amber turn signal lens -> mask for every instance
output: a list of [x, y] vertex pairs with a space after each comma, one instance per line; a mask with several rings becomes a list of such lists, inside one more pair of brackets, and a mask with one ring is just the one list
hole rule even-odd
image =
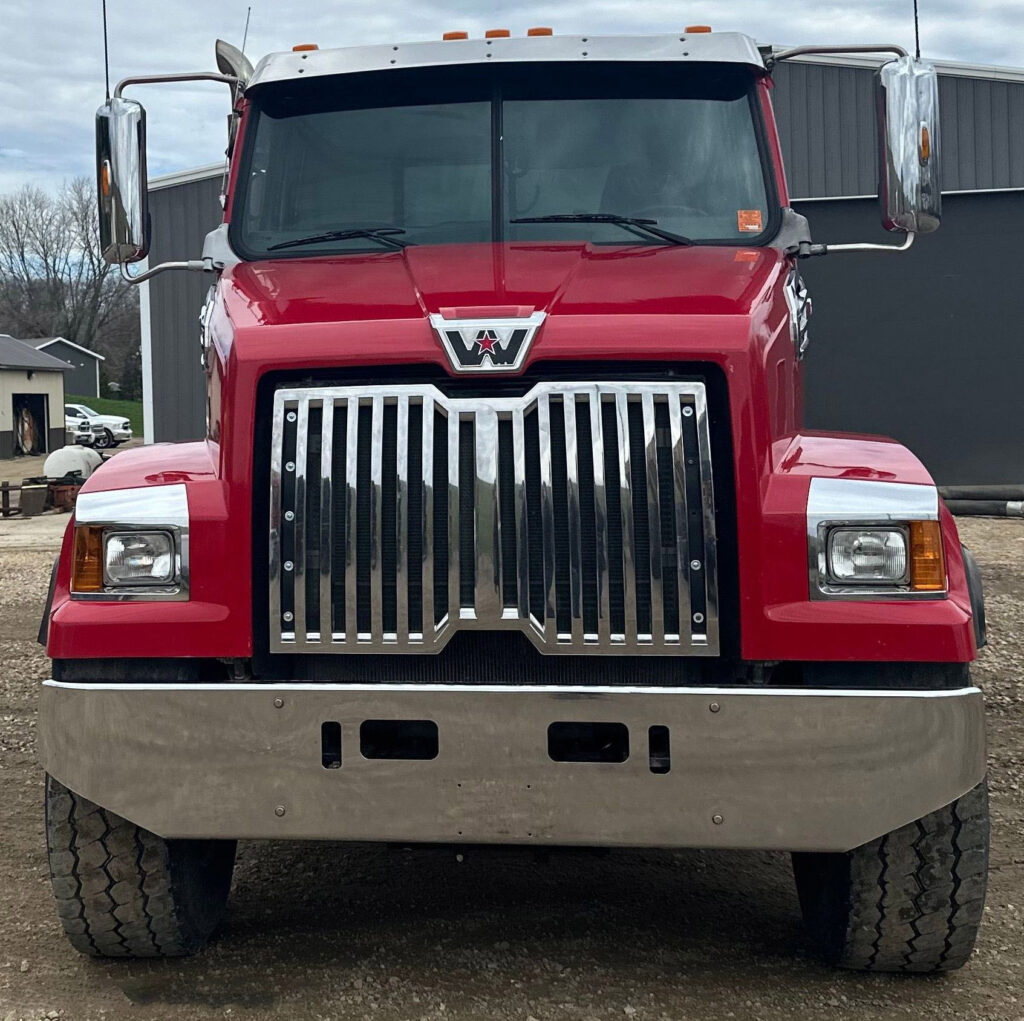
[[553, 35], [553, 29], [549, 27], [532, 27], [527, 30], [527, 36], [530, 37], [549, 36]]
[[920, 132], [919, 152], [920, 158], [920, 162], [923, 164], [927, 163], [931, 155], [930, 132], [927, 125], [922, 125]]
[[71, 588], [72, 592], [101, 592], [103, 588], [103, 567], [102, 528], [93, 526], [76, 526], [74, 538]]
[[464, 40], [469, 38], [468, 32], [464, 31], [449, 31], [444, 33], [442, 37], [443, 41]]
[[910, 570], [911, 590], [916, 591], [943, 591], [946, 586], [946, 575], [941, 528], [939, 521], [916, 521], [910, 523]]
[[713, 29], [709, 26], [705, 25], [693, 25], [685, 27], [685, 32], [689, 34], [697, 34], [710, 33]]
[[509, 29], [493, 29], [485, 31], [485, 38], [491, 39], [496, 38], [507, 38], [511, 36], [511, 33]]

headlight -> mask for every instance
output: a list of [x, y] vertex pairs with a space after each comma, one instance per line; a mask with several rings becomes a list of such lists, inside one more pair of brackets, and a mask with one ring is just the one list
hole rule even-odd
[[833, 528], [829, 533], [827, 546], [828, 572], [831, 579], [842, 584], [872, 583], [897, 584], [906, 580], [908, 556], [906, 533], [900, 529]]
[[169, 584], [175, 577], [174, 542], [170, 532], [115, 532], [104, 535], [104, 580], [111, 585], [152, 584]]

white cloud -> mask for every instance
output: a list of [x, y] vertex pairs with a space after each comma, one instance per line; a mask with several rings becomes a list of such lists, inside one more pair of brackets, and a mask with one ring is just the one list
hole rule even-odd
[[[637, 33], [673, 31], [689, 23], [710, 22], [716, 29], [745, 31], [766, 43], [893, 41], [912, 46], [911, 0], [791, 0], [786, 5], [755, 0], [679, 5], [678, 0], [572, 0], [524, 3], [502, 9], [491, 0], [454, 1], [379, 0], [370, 5], [346, 0], [256, 0], [246, 49], [253, 56], [308, 41], [331, 46], [438, 38], [445, 29], [462, 28], [477, 36], [487, 27], [507, 27], [517, 34], [532, 25], [552, 25], [559, 33]], [[5, 45], [0, 77], [0, 192], [29, 181], [50, 188], [75, 175], [92, 175], [93, 116], [103, 97], [103, 55], [99, 0], [0, 0]], [[240, 43], [248, 0], [175, 0], [109, 0], [111, 81], [127, 75], [213, 68], [213, 43], [218, 36]], [[215, 162], [223, 152], [227, 92], [221, 85], [190, 85], [140, 87], [135, 93], [148, 107], [150, 173], [157, 174]], [[1024, 38], [1024, 5], [1012, 0], [974, 0], [967, 10], [958, 0], [921, 0], [922, 49], [927, 57], [997, 65], [1020, 63], [1019, 39]]]

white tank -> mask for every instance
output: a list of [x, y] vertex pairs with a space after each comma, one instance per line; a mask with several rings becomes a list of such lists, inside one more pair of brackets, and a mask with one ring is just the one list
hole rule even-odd
[[68, 445], [53, 452], [46, 459], [43, 466], [43, 474], [50, 479], [60, 479], [69, 473], [79, 472], [82, 480], [86, 479], [103, 463], [100, 454], [95, 450], [79, 445]]

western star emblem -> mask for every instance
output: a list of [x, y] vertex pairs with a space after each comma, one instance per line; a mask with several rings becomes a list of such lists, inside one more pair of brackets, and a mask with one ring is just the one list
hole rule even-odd
[[455, 372], [509, 372], [521, 369], [534, 336], [545, 319], [545, 313], [541, 311], [522, 317], [475, 319], [449, 319], [440, 314], [430, 314], [430, 320]]

